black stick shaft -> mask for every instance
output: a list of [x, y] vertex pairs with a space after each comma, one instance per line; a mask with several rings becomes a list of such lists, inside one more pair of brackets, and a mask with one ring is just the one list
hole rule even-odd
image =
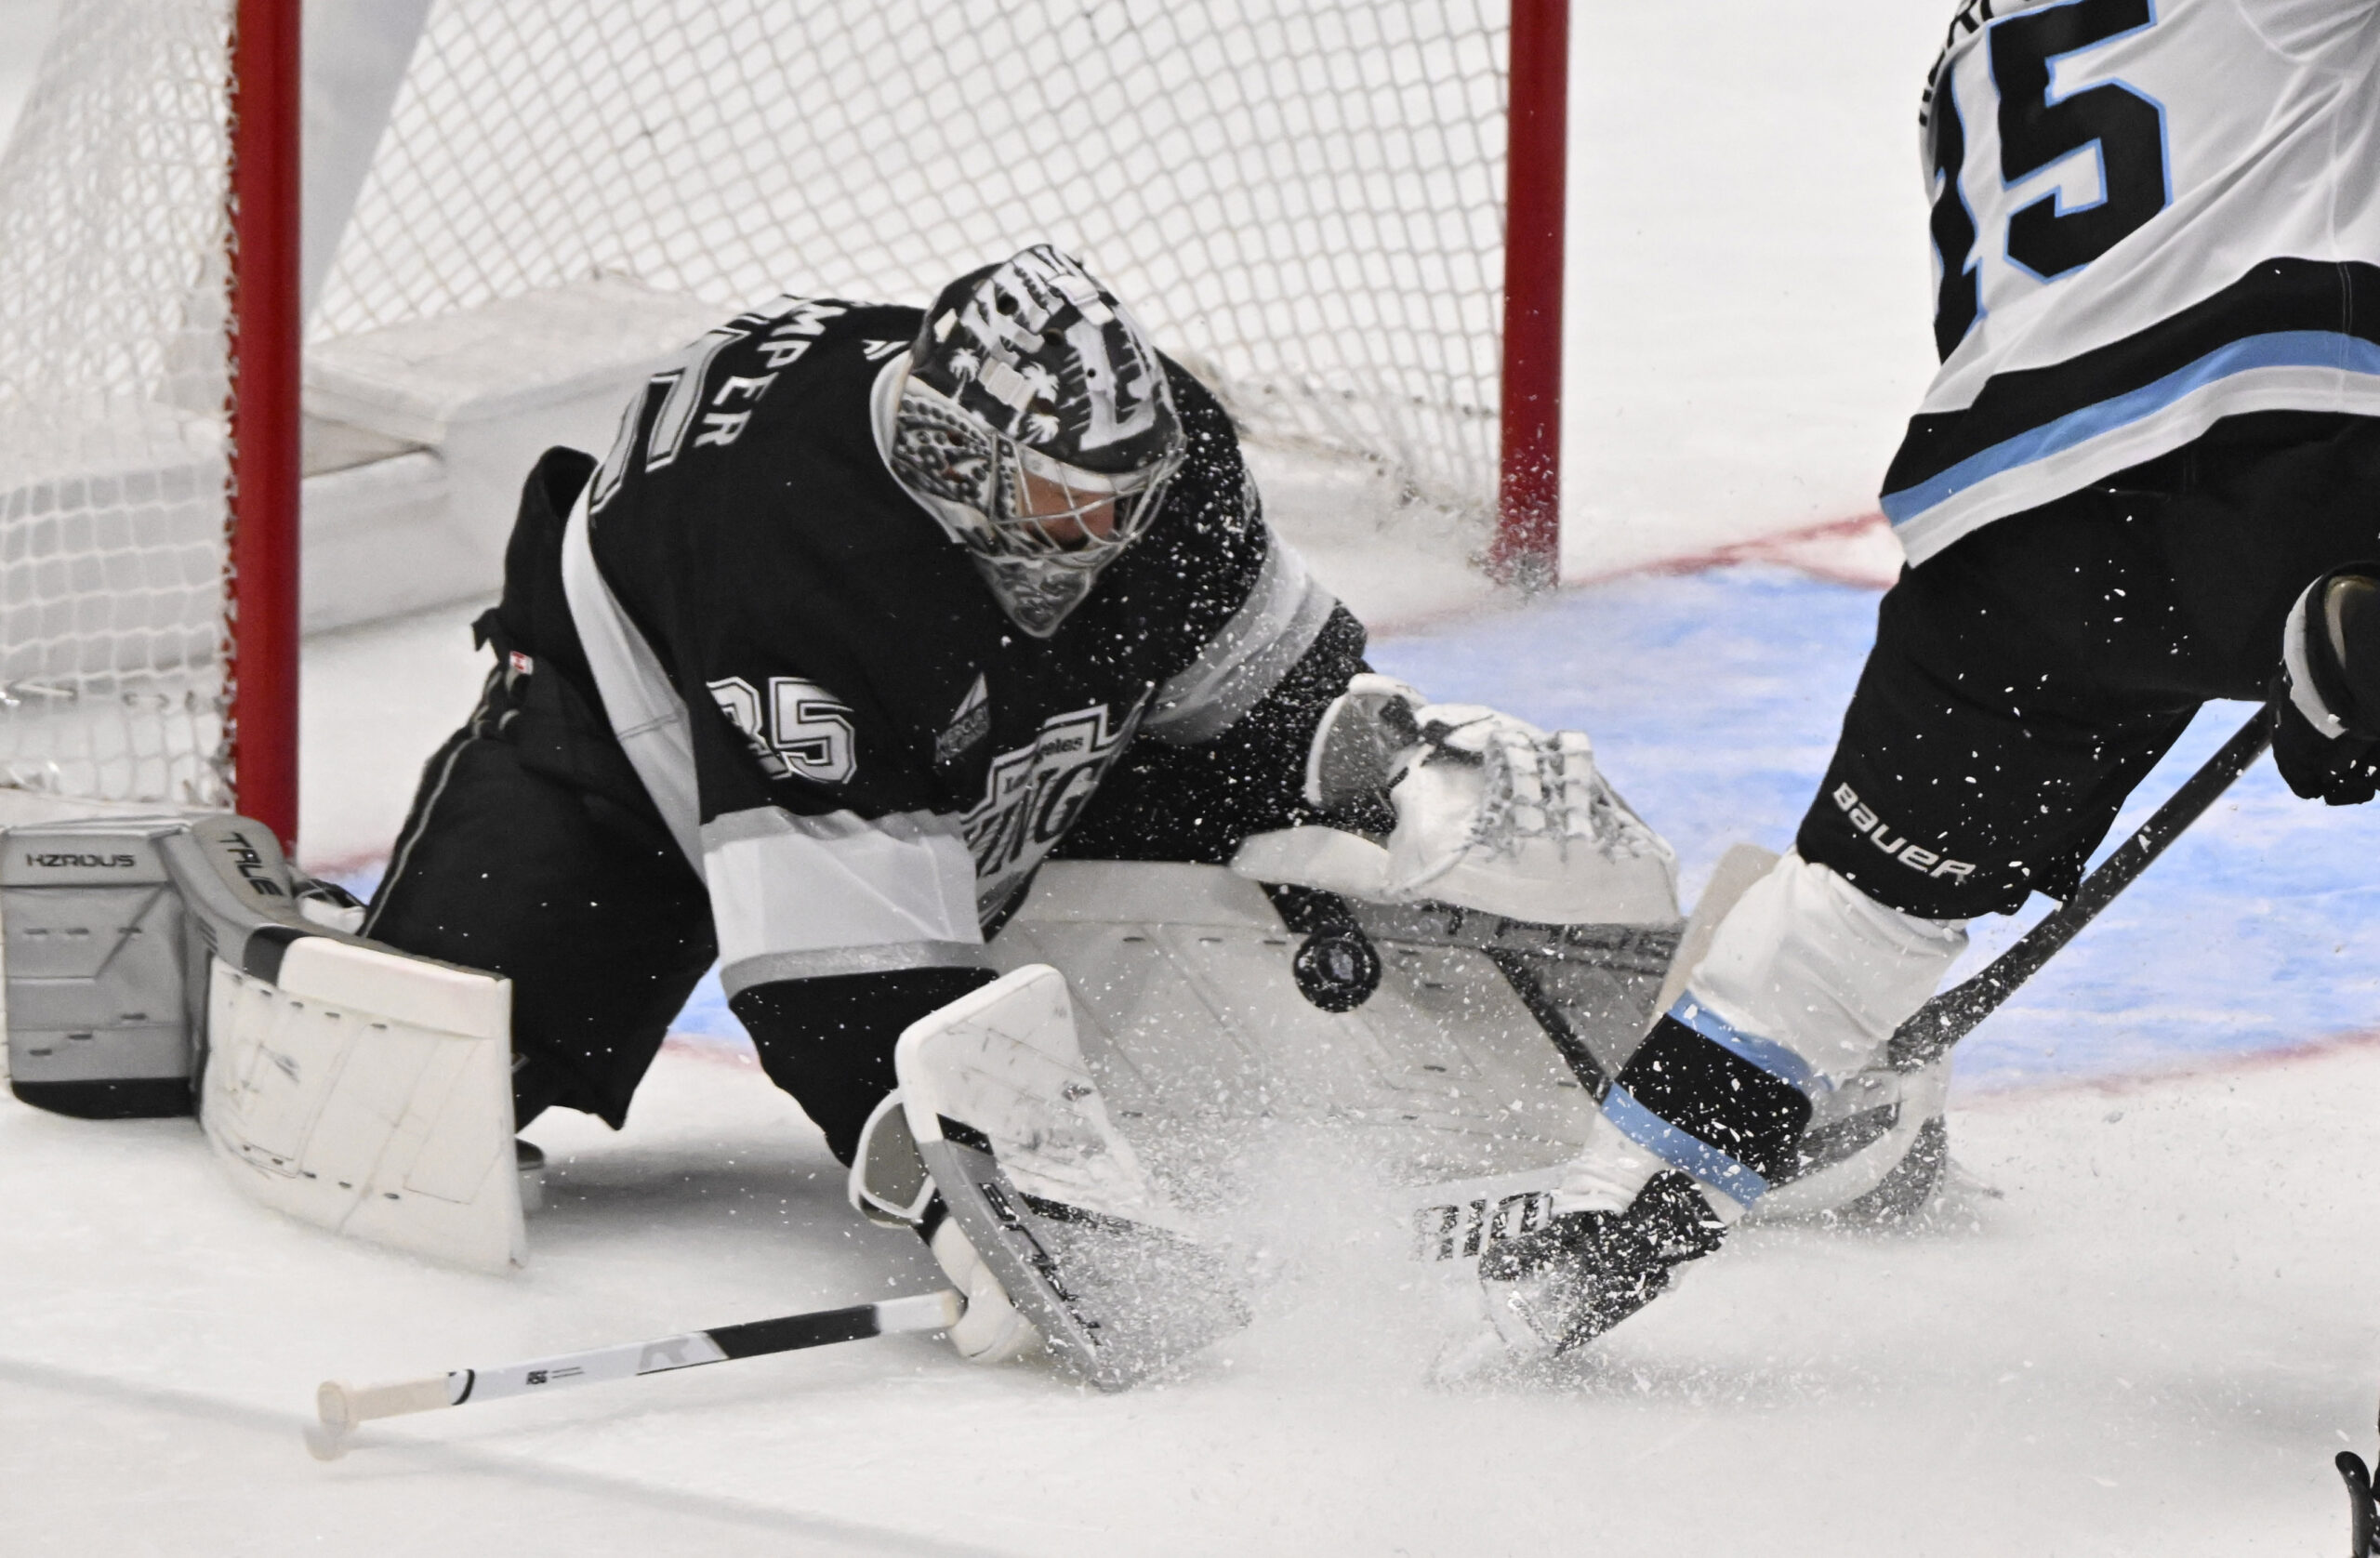
[[1895, 1032], [1887, 1050], [1891, 1065], [1902, 1071], [1918, 1070], [1950, 1050], [1991, 1013], [2124, 890], [2253, 763], [2271, 741], [2272, 716], [2269, 708], [2261, 708], [2129, 838], [2081, 883], [2074, 895], [1975, 976], [1932, 998]]

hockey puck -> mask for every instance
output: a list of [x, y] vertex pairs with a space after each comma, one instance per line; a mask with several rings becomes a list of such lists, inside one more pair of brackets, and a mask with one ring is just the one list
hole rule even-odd
[[1349, 1012], [1363, 1005], [1378, 988], [1382, 970], [1378, 953], [1360, 930], [1349, 927], [1322, 930], [1306, 938], [1292, 958], [1292, 969], [1300, 992], [1315, 1007], [1332, 1013]]

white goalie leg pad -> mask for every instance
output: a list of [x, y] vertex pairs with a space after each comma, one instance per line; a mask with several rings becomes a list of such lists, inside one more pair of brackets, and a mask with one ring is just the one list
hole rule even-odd
[[169, 868], [213, 950], [206, 961], [206, 1058], [198, 1102], [208, 1141], [242, 1190], [258, 1202], [321, 1228], [469, 1268], [503, 1273], [527, 1261], [510, 1100], [509, 981], [420, 958], [315, 925], [292, 904], [289, 876], [269, 830], [244, 818], [206, 818], [165, 847]]
[[266, 1206], [330, 1231], [469, 1268], [500, 1273], [526, 1263], [526, 1236], [513, 1151], [509, 1044], [509, 986], [504, 982], [325, 940], [293, 945], [276, 981], [259, 978], [211, 958], [208, 1023], [210, 1051], [199, 1108], [210, 1142], [245, 1194]]

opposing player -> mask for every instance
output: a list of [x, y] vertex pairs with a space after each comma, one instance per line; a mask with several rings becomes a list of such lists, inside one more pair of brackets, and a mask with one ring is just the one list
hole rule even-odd
[[[885, 1119], [903, 1031], [994, 981], [984, 948], [1050, 855], [1223, 864], [1248, 835], [1327, 820], [1374, 836], [1398, 836], [1375, 730], [1393, 707], [1412, 755], [1428, 745], [1400, 689], [1348, 698], [1366, 635], [1268, 528], [1223, 409], [1194, 377], [1158, 354], [1121, 303], [1071, 257], [1041, 245], [954, 281], [928, 309], [783, 298], [708, 333], [630, 403], [607, 459], [553, 450], [528, 481], [499, 605], [478, 624], [498, 658], [475, 713], [431, 759], [364, 931], [384, 944], [511, 978], [517, 1123], [560, 1104], [620, 1124], [669, 1023], [713, 958], [769, 1076], [799, 1102], [845, 1164]], [[971, 1356], [1006, 1356], [1033, 1340], [954, 1222], [919, 1202], [932, 1249], [972, 1301], [956, 1340]], [[1065, 1094], [1068, 1057], [1025, 1048], [1011, 1058]], [[1326, 804], [1308, 772], [1372, 773]], [[1016, 1139], [1046, 1144], [1075, 1126], [1026, 1119]], [[1503, 760], [1477, 744], [1449, 759], [1469, 772]], [[1592, 775], [1581, 743], [1569, 758], [1582, 808]], [[1065, 1098], [991, 1102], [1004, 1120]], [[1097, 1119], [1084, 1150], [1124, 1161]], [[1560, 764], [1565, 748], [1530, 736], [1519, 746]], [[950, 1121], [930, 1114], [915, 1136], [934, 1141]]]
[[1795, 847], [1726, 915], [1708, 955], [1618, 1080], [1593, 1145], [1569, 1170], [1551, 1228], [1489, 1249], [1481, 1270], [1499, 1328], [1524, 1349], [1567, 1348], [1600, 1334], [1664, 1289], [1676, 1265], [1713, 1250], [1739, 1214], [1792, 1175], [1812, 1102], [1878, 1058], [1963, 949], [1969, 919], [2070, 891], [2123, 800], [2209, 698], [2276, 698], [2276, 758], [2295, 792], [2341, 804], [2372, 799], [2380, 715], [2380, 5], [2362, 0], [1963, 0], [1926, 86], [1923, 145], [1938, 270], [1934, 332], [1943, 363], [1886, 477], [1883, 503], [1909, 556]]

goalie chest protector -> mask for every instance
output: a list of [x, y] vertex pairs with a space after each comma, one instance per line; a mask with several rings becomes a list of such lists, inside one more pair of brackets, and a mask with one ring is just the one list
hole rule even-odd
[[53, 1112], [95, 1119], [192, 1114], [194, 1023], [187, 1008], [185, 969], [192, 955], [181, 901], [167, 873], [158, 842], [186, 825], [178, 819], [80, 819], [9, 829], [0, 849], [0, 927], [5, 927], [5, 994], [9, 1081], [18, 1099]]

